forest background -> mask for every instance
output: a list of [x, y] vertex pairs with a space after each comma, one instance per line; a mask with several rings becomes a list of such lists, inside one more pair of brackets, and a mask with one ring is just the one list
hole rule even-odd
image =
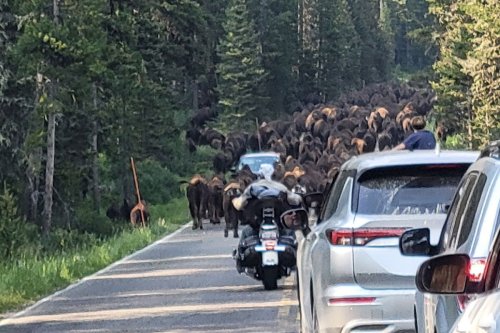
[[[500, 135], [500, 2], [493, 0], [154, 0], [0, 0], [0, 274], [0, 310], [11, 309], [73, 281], [148, 242], [188, 219], [186, 205], [179, 182], [196, 172], [209, 173], [213, 151], [208, 147], [189, 152], [184, 139], [191, 117], [204, 107], [219, 115], [213, 125], [223, 131], [240, 130], [259, 120], [275, 119], [291, 114], [308, 101], [333, 101], [341, 94], [375, 82], [408, 81], [421, 86], [430, 85], [438, 95], [430, 120], [432, 124], [442, 120], [454, 134], [446, 145], [458, 148], [479, 148]], [[143, 195], [152, 207], [152, 226], [147, 230], [133, 230], [125, 223], [112, 222], [105, 215], [106, 208], [133, 194], [129, 157], [136, 159]]]

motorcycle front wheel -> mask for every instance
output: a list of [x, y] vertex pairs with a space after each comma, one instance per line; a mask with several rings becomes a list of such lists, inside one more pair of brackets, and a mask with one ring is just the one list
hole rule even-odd
[[277, 266], [266, 266], [262, 268], [262, 280], [265, 290], [273, 290], [277, 289], [277, 281], [279, 277], [279, 270], [278, 272], [279, 267]]

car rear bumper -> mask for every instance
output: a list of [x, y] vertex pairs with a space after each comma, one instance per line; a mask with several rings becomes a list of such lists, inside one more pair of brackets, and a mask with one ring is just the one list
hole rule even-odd
[[386, 333], [399, 332], [414, 332], [414, 314], [413, 312], [415, 291], [413, 289], [393, 290], [372, 290], [364, 289], [356, 285], [340, 285], [327, 288], [323, 297], [321, 297], [321, 305], [317, 304], [318, 318], [322, 333], [343, 333], [360, 332], [367, 333], [382, 332]]

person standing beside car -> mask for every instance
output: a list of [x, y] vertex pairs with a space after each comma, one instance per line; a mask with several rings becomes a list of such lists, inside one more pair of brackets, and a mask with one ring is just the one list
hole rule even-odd
[[426, 123], [425, 119], [421, 116], [417, 116], [411, 119], [411, 125], [414, 131], [415, 132], [410, 135], [400, 144], [393, 148], [393, 150], [411, 150], [430, 149], [434, 149], [436, 146], [436, 141], [433, 133], [425, 129]]

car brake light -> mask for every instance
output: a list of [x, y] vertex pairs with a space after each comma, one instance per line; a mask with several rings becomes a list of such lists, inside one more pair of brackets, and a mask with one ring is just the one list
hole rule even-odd
[[365, 228], [361, 229], [347, 229], [327, 230], [327, 235], [328, 239], [332, 245], [357, 246], [363, 246], [372, 241], [376, 239], [381, 238], [400, 237], [406, 229], [402, 228]]
[[480, 258], [476, 259], [471, 259], [469, 265], [467, 274], [468, 276], [469, 281], [475, 282], [479, 282], [482, 281], [486, 265], [486, 259], [484, 258]]
[[328, 304], [331, 305], [347, 303], [363, 304], [364, 303], [372, 303], [377, 299], [374, 297], [352, 297], [350, 298], [332, 298], [328, 300]]
[[[476, 258], [470, 260], [467, 273], [468, 279], [471, 282], [481, 282], [483, 278], [486, 266], [486, 262], [487, 262], [485, 258]], [[471, 299], [469, 295], [465, 294], [457, 295], [457, 301], [459, 309], [462, 313], [464, 311], [468, 303]]]

